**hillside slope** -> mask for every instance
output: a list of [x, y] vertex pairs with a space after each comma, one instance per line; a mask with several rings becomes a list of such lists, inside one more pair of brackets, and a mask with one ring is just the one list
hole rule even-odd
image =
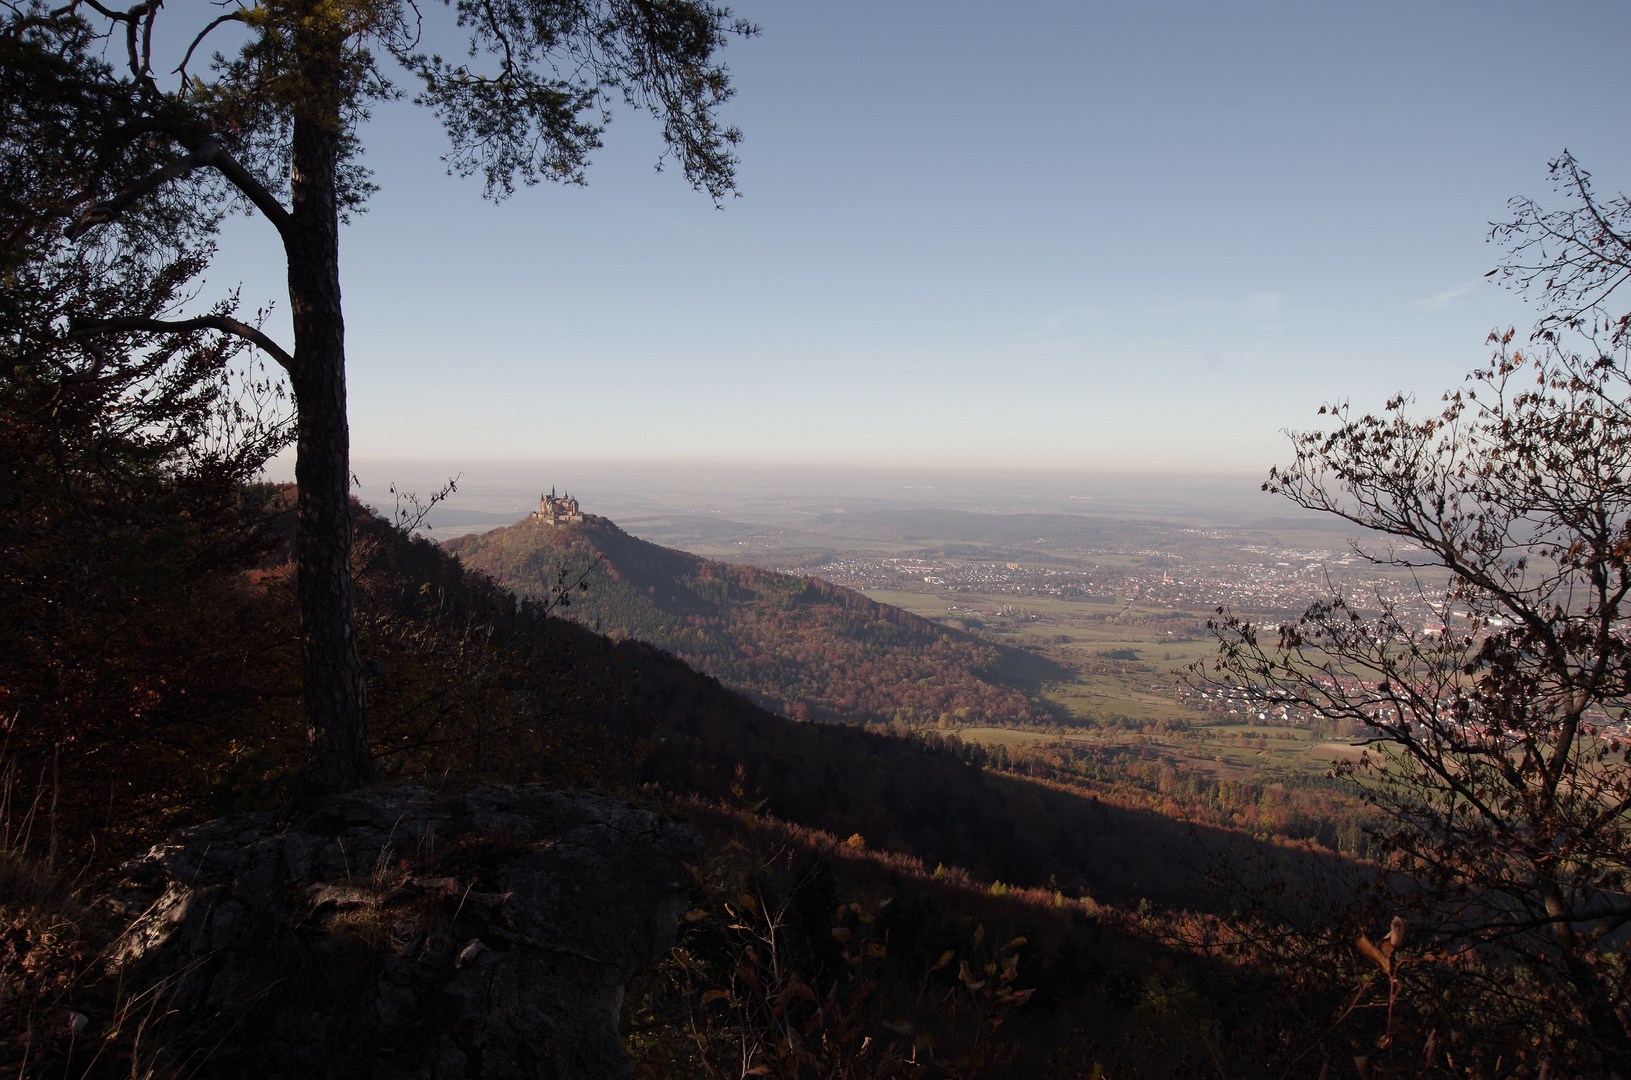
[[715, 562], [637, 539], [605, 519], [590, 516], [583, 524], [552, 526], [529, 520], [478, 536], [461, 537], [443, 545], [469, 567], [487, 574], [524, 597], [545, 598], [562, 583], [584, 579], [588, 591], [572, 593], [565, 616], [618, 638], [629, 637], [654, 644], [772, 708], [796, 719], [934, 724], [1020, 721], [1045, 715], [1029, 694], [1041, 680], [1058, 676], [1050, 662], [1019, 650], [993, 645], [826, 582], [750, 567]]

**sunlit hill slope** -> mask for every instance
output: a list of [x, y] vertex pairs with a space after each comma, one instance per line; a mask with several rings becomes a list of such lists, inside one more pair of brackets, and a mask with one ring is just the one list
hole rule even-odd
[[1047, 715], [1030, 693], [1040, 680], [1053, 676], [1052, 663], [1034, 654], [987, 642], [819, 580], [712, 561], [640, 540], [603, 518], [588, 516], [582, 523], [552, 525], [531, 519], [483, 535], [462, 537], [443, 545], [467, 566], [486, 573], [524, 597], [545, 598], [560, 583], [582, 580], [589, 588], [570, 593], [570, 605], [559, 613], [616, 637], [630, 637], [657, 645], [771, 708], [798, 719], [925, 724], [1022, 721]]

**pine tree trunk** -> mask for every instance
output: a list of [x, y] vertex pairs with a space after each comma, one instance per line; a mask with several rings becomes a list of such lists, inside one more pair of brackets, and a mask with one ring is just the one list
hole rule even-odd
[[294, 343], [291, 383], [297, 410], [297, 575], [308, 757], [299, 785], [304, 795], [346, 791], [378, 777], [367, 746], [364, 676], [356, 645], [351, 572], [352, 529], [344, 335], [338, 265], [338, 225], [336, 182], [339, 146], [339, 125], [297, 116], [293, 125], [291, 189], [292, 229], [285, 243]]

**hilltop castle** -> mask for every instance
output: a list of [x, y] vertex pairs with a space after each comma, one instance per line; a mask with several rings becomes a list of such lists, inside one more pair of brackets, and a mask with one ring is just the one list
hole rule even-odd
[[538, 509], [529, 516], [531, 520], [539, 521], [550, 526], [572, 523], [583, 523], [585, 518], [576, 499], [567, 494], [557, 497], [553, 486], [549, 495], [541, 495]]

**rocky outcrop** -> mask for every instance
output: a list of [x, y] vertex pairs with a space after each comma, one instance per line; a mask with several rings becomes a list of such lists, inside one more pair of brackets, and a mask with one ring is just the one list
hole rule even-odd
[[422, 1080], [529, 1077], [576, 1080], [633, 1076], [617, 1034], [623, 985], [670, 950], [687, 898], [698, 841], [692, 830], [606, 797], [489, 785], [447, 801], [420, 787], [358, 792], [335, 798], [310, 817], [280, 829], [268, 814], [233, 816], [179, 832], [124, 868], [134, 888], [109, 900], [139, 913], [114, 950], [127, 987], [146, 992], [173, 1067], [202, 1078], [412, 1077]]

